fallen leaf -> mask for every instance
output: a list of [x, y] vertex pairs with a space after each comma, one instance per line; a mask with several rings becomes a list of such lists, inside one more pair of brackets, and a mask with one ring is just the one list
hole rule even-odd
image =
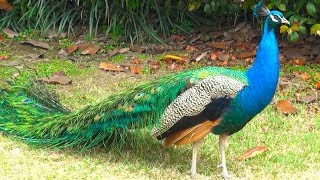
[[203, 53], [195, 59], [197, 62], [204, 58], [208, 53], [209, 52], [205, 52]]
[[133, 64], [141, 64], [141, 60], [139, 58], [135, 58], [130, 62]]
[[254, 157], [268, 150], [266, 147], [261, 145], [262, 146], [257, 146], [246, 151], [241, 155], [236, 159], [240, 161]]
[[161, 63], [159, 61], [155, 61], [151, 63], [150, 66], [151, 69], [153, 73], [157, 71], [155, 70], [157, 70], [161, 67]]
[[186, 50], [188, 52], [194, 52], [199, 50], [195, 47], [195, 46], [187, 45]]
[[141, 67], [137, 66], [130, 66], [130, 71], [132, 74], [136, 74], [141, 75], [142, 74], [142, 70]]
[[293, 114], [297, 113], [297, 108], [292, 105], [289, 101], [285, 100], [282, 100], [278, 101], [278, 102], [276, 106], [278, 111], [282, 112], [284, 114]]
[[245, 51], [247, 52], [243, 52], [239, 54], [238, 55], [237, 57], [241, 59], [243, 59], [255, 56], [256, 55], [256, 51]]
[[185, 59], [181, 57], [173, 55], [166, 55], [160, 60], [167, 61], [175, 61], [181, 64], [183, 64], [185, 61]]
[[306, 60], [304, 59], [298, 58], [296, 58], [292, 60], [292, 64], [297, 65], [305, 65], [306, 64]]
[[117, 54], [119, 51], [116, 47], [115, 49], [108, 49], [107, 52], [108, 56], [111, 57]]
[[33, 54], [28, 54], [27, 57], [30, 57], [32, 59], [44, 58], [44, 54], [42, 53], [35, 54], [31, 53]]
[[213, 60], [217, 60], [218, 58], [217, 54], [215, 53], [211, 53], [210, 55], [210, 59]]
[[115, 71], [119, 72], [126, 71], [122, 68], [121, 68], [109, 63], [101, 63], [99, 67], [101, 69], [108, 71]]
[[177, 64], [174, 62], [175, 63], [168, 64], [167, 67], [168, 69], [173, 70], [181, 70], [182, 69], [182, 65], [181, 64]]
[[155, 53], [163, 53], [161, 52], [165, 51], [165, 47], [162, 45], [158, 45], [154, 46]]
[[6, 11], [9, 11], [13, 9], [13, 6], [6, 1], [8, 0], [0, 0], [0, 9], [2, 9]]
[[76, 44], [74, 44], [66, 48], [66, 51], [68, 55], [72, 54], [74, 52], [78, 49], [78, 45]]
[[228, 61], [230, 57], [230, 55], [228, 54], [222, 54], [224, 53], [218, 55], [218, 59], [222, 61]]
[[82, 43], [77, 44], [78, 48], [78, 50], [82, 52], [83, 51], [87, 49], [87, 48], [93, 44], [86, 42]]
[[47, 43], [38, 41], [36, 40], [28, 40], [30, 41], [25, 41], [21, 42], [21, 44], [25, 44], [32, 45], [36, 47], [43, 48], [41, 49], [46, 49], [46, 50], [50, 48], [50, 47]]
[[9, 56], [7, 55], [0, 55], [0, 60], [5, 60], [9, 58]]
[[97, 52], [98, 51], [100, 50], [100, 46], [99, 46], [92, 44], [91, 45], [86, 48], [86, 49], [81, 52], [82, 55], [95, 55]]
[[320, 90], [320, 83], [319, 81], [316, 85], [316, 89], [319, 90]]
[[0, 36], [0, 42], [4, 42], [5, 40], [3, 36], [1, 34]]
[[57, 54], [59, 58], [63, 58], [67, 56], [68, 56], [68, 54], [65, 50], [61, 49]]
[[121, 54], [125, 53], [131, 49], [129, 48], [123, 48], [119, 50], [119, 54]]
[[295, 95], [298, 102], [302, 102], [308, 104], [316, 100], [316, 96], [314, 95], [301, 96], [299, 93], [296, 93]]
[[229, 46], [225, 43], [216, 42], [212, 44], [212, 47], [218, 49], [229, 49]]
[[171, 41], [176, 42], [183, 41], [184, 40], [184, 36], [180, 35], [172, 35], [170, 38]]
[[308, 73], [304, 72], [305, 73], [301, 73], [300, 76], [304, 81], [305, 81], [311, 78], [311, 77]]
[[8, 28], [5, 28], [2, 30], [8, 37], [13, 38], [18, 36], [20, 35], [16, 32], [15, 32]]
[[47, 78], [43, 78], [39, 79], [41, 81], [46, 83], [55, 84], [67, 85], [71, 83], [72, 81], [71, 79], [66, 76], [65, 72], [61, 71], [57, 71], [59, 72], [55, 72], [51, 77]]

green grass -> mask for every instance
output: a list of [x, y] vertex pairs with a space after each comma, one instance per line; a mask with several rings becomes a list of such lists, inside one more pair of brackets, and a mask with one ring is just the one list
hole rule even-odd
[[[0, 175], [8, 179], [91, 179], [187, 179], [189, 173], [191, 154], [191, 145], [179, 147], [165, 148], [157, 141], [147, 134], [143, 135], [148, 144], [147, 146], [129, 147], [120, 153], [115, 151], [109, 151], [107, 147], [98, 147], [89, 151], [81, 152], [77, 149], [64, 149], [60, 150], [34, 147], [0, 134]], [[227, 151], [227, 165], [232, 176], [243, 179], [317, 179], [320, 175], [320, 140], [320, 115], [307, 111], [307, 105], [293, 102], [298, 109], [298, 114], [286, 116], [275, 110], [274, 104], [280, 99], [293, 99], [294, 92], [299, 91], [299, 87], [290, 86], [278, 92], [272, 104], [256, 117], [242, 130], [230, 137], [230, 145]], [[143, 75], [139, 77], [124, 73], [116, 73], [116, 75], [98, 70], [99, 62], [89, 62], [90, 68], [79, 68], [80, 64], [61, 60], [54, 60], [44, 63], [36, 63], [31, 66], [36, 68], [42, 76], [49, 75], [59, 70], [64, 70], [74, 83], [68, 86], [57, 85], [51, 86], [59, 93], [62, 103], [73, 109], [80, 108], [86, 104], [99, 101], [111, 93], [131, 87], [142, 81], [152, 79], [159, 75]], [[204, 176], [217, 179], [221, 169], [216, 168], [220, 161], [216, 136], [210, 135], [206, 139], [200, 153], [200, 158], [198, 162], [198, 172]], [[266, 145], [268, 151], [253, 158], [243, 161], [239, 161], [235, 159], [245, 151], [258, 145]], [[285, 66], [283, 72], [292, 71], [305, 71], [310, 75], [319, 71], [320, 66], [304, 67]], [[15, 72], [14, 68], [0, 66], [1, 79], [10, 77]], [[25, 81], [29, 80], [28, 75], [20, 77]], [[310, 84], [297, 79], [293, 79], [301, 83]]]

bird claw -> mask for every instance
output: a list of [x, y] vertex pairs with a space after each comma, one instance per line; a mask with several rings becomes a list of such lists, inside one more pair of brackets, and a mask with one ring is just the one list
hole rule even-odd
[[229, 180], [230, 179], [230, 175], [228, 173], [222, 172], [224, 173], [221, 173], [222, 178], [225, 180]]

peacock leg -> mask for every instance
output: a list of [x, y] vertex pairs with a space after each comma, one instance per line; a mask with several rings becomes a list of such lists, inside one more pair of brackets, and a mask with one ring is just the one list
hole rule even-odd
[[194, 177], [198, 174], [196, 172], [197, 156], [199, 148], [201, 145], [203, 141], [203, 138], [197, 141], [193, 142], [192, 151], [192, 157], [191, 172], [191, 176]]
[[224, 134], [223, 134], [219, 136], [219, 147], [221, 158], [221, 164], [217, 167], [221, 167], [222, 169], [222, 176], [224, 179], [228, 179], [229, 177], [229, 176], [226, 165], [226, 161], [225, 150], [228, 146], [228, 142], [227, 141], [228, 135]]

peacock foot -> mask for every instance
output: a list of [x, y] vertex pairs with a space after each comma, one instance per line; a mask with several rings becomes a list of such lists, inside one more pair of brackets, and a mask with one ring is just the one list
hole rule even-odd
[[197, 174], [192, 174], [189, 176], [190, 177], [186, 179], [190, 180], [210, 180], [211, 178], [207, 176], [200, 174], [195, 173]]
[[230, 179], [230, 176], [227, 170], [226, 165], [222, 164], [221, 164], [216, 167], [221, 168], [222, 168], [222, 173], [221, 174], [222, 178], [226, 180]]

